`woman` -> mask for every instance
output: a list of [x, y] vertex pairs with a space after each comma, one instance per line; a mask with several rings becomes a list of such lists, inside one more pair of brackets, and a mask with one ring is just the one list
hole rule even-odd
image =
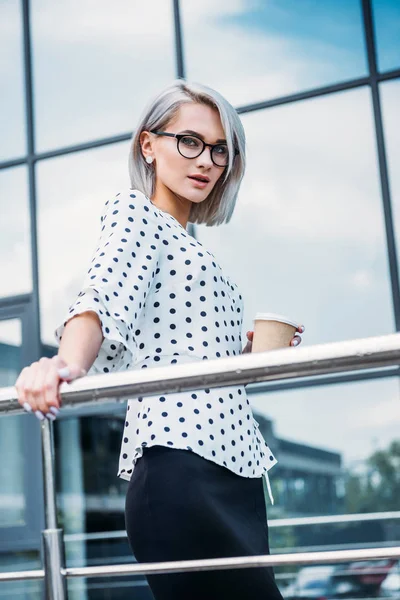
[[[157, 97], [144, 112], [132, 141], [129, 156], [130, 187], [105, 204], [99, 241], [80, 294], [55, 334], [60, 346], [57, 357], [43, 358], [22, 371], [16, 384], [20, 404], [40, 418], [54, 419], [60, 410], [59, 382], [86, 375], [89, 369], [100, 373], [175, 364], [231, 356], [251, 351], [252, 332], [247, 332], [248, 342], [242, 351], [243, 299], [236, 284], [223, 272], [214, 255], [185, 231], [188, 221], [212, 226], [230, 221], [245, 168], [245, 133], [236, 111], [219, 93], [204, 86], [178, 80]], [[243, 384], [189, 392], [173, 393], [129, 400], [121, 450], [118, 475], [129, 482], [125, 514], [128, 539], [138, 561], [145, 562], [269, 554], [268, 530], [262, 478], [277, 461], [259, 432]], [[255, 598], [282, 599], [271, 568], [253, 568], [153, 575], [147, 578], [156, 600], [177, 600]], [[296, 334], [291, 343], [296, 346], [302, 339]]]

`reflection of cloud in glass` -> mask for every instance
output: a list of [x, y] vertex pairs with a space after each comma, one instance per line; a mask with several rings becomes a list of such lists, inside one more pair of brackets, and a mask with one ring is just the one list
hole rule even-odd
[[[8, 319], [0, 321], [0, 344], [5, 344], [15, 346], [21, 346], [22, 342], [22, 338], [21, 323], [20, 319]], [[0, 366], [0, 378], [5, 378], [10, 371], [8, 368], [4, 368], [4, 372]], [[1, 385], [11, 385], [15, 383], [15, 377], [12, 382], [9, 383], [4, 381], [5, 380], [1, 381]], [[12, 373], [12, 377], [14, 377], [14, 373]]]
[[1, 84], [0, 103], [0, 160], [6, 160], [17, 157], [25, 153], [25, 137], [23, 71], [22, 44], [21, 3], [17, 2], [0, 2], [0, 80]]
[[196, 228], [199, 239], [214, 251], [243, 293], [245, 301], [244, 331], [253, 328], [252, 320], [256, 311], [271, 311], [291, 316], [306, 326], [305, 343], [320, 343], [390, 333], [394, 330], [382, 206], [379, 184], [370, 98], [367, 88], [252, 113], [242, 116], [248, 139], [248, 169], [244, 179], [235, 213], [230, 223], [217, 231], [203, 225]]
[[273, 420], [276, 437], [341, 453], [345, 467], [354, 461], [366, 459], [376, 448], [385, 448], [393, 440], [399, 438], [400, 410], [398, 382], [396, 378], [350, 383], [250, 395], [252, 409]]
[[8, 296], [26, 293], [32, 291], [30, 225], [27, 186], [27, 175], [25, 167], [17, 167], [0, 171], [0, 296]]
[[101, 228], [100, 217], [106, 201], [120, 190], [130, 186], [127, 166], [128, 142], [41, 162], [38, 168], [38, 221], [40, 292], [42, 338], [43, 342], [55, 345], [54, 330], [66, 313], [79, 292], [85, 275], [90, 266], [90, 262]]
[[39, 150], [77, 143], [97, 138], [126, 132], [133, 129], [139, 113], [147, 99], [175, 77], [172, 4], [160, 1], [133, 3], [128, 0], [118, 2], [118, 9], [103, 0], [85, 3], [74, 0], [55, 3], [48, 0], [36, 0], [32, 6], [32, 31], [34, 67], [35, 102], [37, 121], [37, 137]]
[[184, 30], [184, 45], [188, 77], [215, 87], [237, 106], [365, 75], [367, 71], [363, 37], [360, 4], [357, 0], [325, 0], [321, 3], [304, 0], [300, 2], [292, 0], [251, 0], [194, 3], [189, 0], [182, 0], [182, 19]]
[[382, 103], [382, 108], [389, 176], [390, 191], [392, 200], [393, 214], [397, 244], [397, 249], [398, 261], [400, 258], [400, 162], [400, 113], [399, 109], [400, 103], [400, 80], [396, 80], [381, 84], [380, 88]]

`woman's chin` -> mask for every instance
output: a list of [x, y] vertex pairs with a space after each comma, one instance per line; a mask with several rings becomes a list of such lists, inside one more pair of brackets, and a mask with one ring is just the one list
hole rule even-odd
[[207, 198], [211, 191], [211, 186], [208, 184], [206, 188], [202, 189], [194, 187], [189, 183], [189, 186], [185, 185], [184, 189], [182, 189], [182, 193], [181, 195], [185, 197], [189, 200], [197, 203], [202, 201]]
[[200, 195], [189, 191], [185, 189], [177, 189], [175, 190], [171, 190], [175, 196], [175, 197], [181, 201], [187, 201], [191, 202], [198, 203], [205, 199], [204, 195]]

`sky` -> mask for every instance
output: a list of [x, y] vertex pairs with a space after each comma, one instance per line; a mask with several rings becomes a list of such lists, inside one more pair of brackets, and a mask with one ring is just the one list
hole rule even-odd
[[[359, 89], [241, 115], [247, 138], [248, 167], [231, 223], [215, 228], [196, 226], [196, 237], [217, 256], [221, 265], [242, 291], [245, 302], [243, 340], [257, 310], [283, 313], [306, 325], [303, 344], [323, 343], [393, 333], [394, 324], [371, 98], [368, 88]], [[31, 1], [36, 144], [39, 152], [132, 131], [147, 101], [175, 77], [173, 17], [169, 0], [138, 1], [118, 0], [112, 6], [104, 0]], [[215, 87], [236, 107], [367, 75], [360, 3], [355, 0], [228, 0], [219, 2], [182, 0], [182, 19], [187, 78]], [[128, 142], [39, 162], [37, 169], [39, 254], [42, 340], [54, 344], [53, 332], [77, 294], [95, 248], [103, 203], [129, 184], [127, 165]], [[273, 420], [277, 436], [341, 452], [347, 464], [363, 459], [377, 447], [385, 447], [396, 434], [400, 420], [398, 382], [386, 380], [281, 392], [250, 397], [255, 409]], [[24, 106], [19, 1], [4, 0], [0, 5], [0, 161], [21, 156], [25, 150]], [[24, 293], [31, 289], [26, 169], [20, 167], [0, 172], [0, 210], [8, 218], [0, 220], [0, 278], [3, 296]], [[400, 80], [381, 84], [381, 96], [397, 244], [400, 227], [400, 119], [399, 114]], [[378, 61], [381, 71], [400, 67], [400, 45], [395, 34], [400, 28], [400, 2], [387, 0], [373, 3], [378, 41]], [[18, 328], [14, 322], [0, 327], [1, 341], [17, 342]]]

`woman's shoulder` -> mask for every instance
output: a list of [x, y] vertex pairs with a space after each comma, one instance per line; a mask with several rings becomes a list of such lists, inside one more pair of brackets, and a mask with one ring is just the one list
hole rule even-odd
[[148, 196], [143, 192], [137, 189], [127, 188], [123, 188], [115, 194], [113, 198], [106, 201], [104, 207], [107, 213], [111, 207], [116, 211], [123, 212], [129, 212], [133, 215], [133, 211], [144, 216], [153, 217], [153, 220], [157, 215], [154, 204], [153, 204]]
[[136, 200], [138, 205], [140, 204], [150, 207], [152, 206], [152, 204], [148, 196], [147, 196], [141, 191], [137, 189], [127, 188], [123, 188], [116, 193], [114, 197], [114, 203], [122, 201], [132, 203], [133, 200]]

